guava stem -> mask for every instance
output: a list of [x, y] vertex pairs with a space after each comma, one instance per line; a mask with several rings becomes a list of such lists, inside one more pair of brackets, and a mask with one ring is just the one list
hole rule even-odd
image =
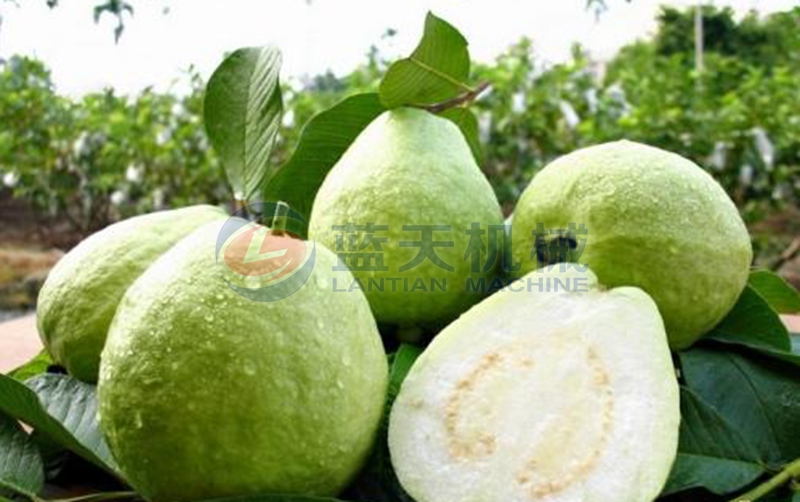
[[287, 215], [289, 211], [289, 206], [280, 200], [276, 205], [273, 217], [271, 223], [270, 228], [274, 231], [286, 230], [287, 223]]
[[54, 499], [47, 502], [101, 502], [124, 499], [133, 499], [139, 497], [137, 493], [130, 491], [125, 491], [123, 492], [113, 492], [97, 493], [78, 497], [62, 499]]
[[732, 502], [753, 502], [768, 494], [797, 477], [800, 477], [800, 457], [786, 466], [783, 470], [776, 475], [752, 490], [730, 501]]
[[472, 102], [491, 85], [489, 82], [483, 82], [474, 89], [470, 89], [466, 92], [460, 95], [440, 103], [424, 107], [424, 109], [433, 113], [439, 113], [446, 110], [463, 104]]

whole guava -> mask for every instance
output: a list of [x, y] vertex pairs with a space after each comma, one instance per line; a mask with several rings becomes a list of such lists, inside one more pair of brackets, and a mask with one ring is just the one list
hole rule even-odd
[[592, 273], [556, 269], [534, 271], [478, 304], [442, 331], [413, 365], [391, 410], [388, 439], [392, 462], [402, 487], [418, 502], [560, 502], [576, 501], [611, 502], [652, 502], [661, 492], [677, 453], [680, 418], [679, 389], [662, 320], [653, 299], [636, 287], [603, 288]]
[[[451, 320], [481, 298], [477, 284], [492, 278], [497, 260], [489, 258], [493, 232], [495, 242], [502, 242], [502, 213], [494, 192], [478, 166], [462, 133], [452, 122], [419, 109], [403, 108], [386, 112], [374, 120], [358, 137], [326, 177], [316, 196], [310, 220], [309, 237], [337, 251], [343, 264], [350, 268], [358, 282], [354, 287], [363, 288], [378, 322], [407, 326], [433, 324]], [[340, 285], [347, 289], [354, 285]]]
[[749, 236], [735, 205], [716, 181], [696, 164], [676, 154], [635, 142], [620, 141], [582, 149], [555, 160], [537, 174], [520, 198], [513, 219], [513, 254], [525, 273], [546, 263], [565, 259], [590, 266], [603, 284], [612, 287], [627, 285], [640, 287], [654, 299], [664, 319], [671, 346], [675, 349], [686, 348], [716, 325], [732, 308], [746, 284], [753, 253]]
[[37, 315], [38, 331], [45, 346], [55, 361], [64, 366], [71, 375], [81, 380], [94, 383], [97, 379], [100, 357], [109, 327], [118, 303], [129, 286], [155, 259], [196, 228], [205, 223], [226, 218], [226, 213], [217, 207], [200, 205], [180, 209], [157, 212], [128, 219], [107, 227], [84, 240], [62, 258], [50, 272], [38, 296]]
[[[375, 321], [363, 292], [339, 293], [332, 290], [332, 269], [336, 256], [319, 244], [308, 243], [314, 257], [312, 273], [294, 294], [274, 301], [253, 301], [233, 291], [228, 279], [240, 274], [239, 287], [261, 288], [272, 266], [267, 265], [253, 275], [229, 269], [231, 256], [216, 255], [215, 243], [223, 226], [216, 222], [201, 227], [163, 255], [129, 288], [113, 321], [102, 359], [98, 391], [100, 423], [112, 453], [130, 484], [148, 500], [176, 502], [268, 493], [334, 495], [350, 482], [370, 452], [383, 411], [388, 375], [387, 361]], [[262, 248], [274, 250], [288, 242], [264, 242]], [[264, 239], [284, 239], [269, 234]]]

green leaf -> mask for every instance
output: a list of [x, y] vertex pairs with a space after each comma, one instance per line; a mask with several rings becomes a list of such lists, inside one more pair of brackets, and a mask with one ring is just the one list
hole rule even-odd
[[24, 381], [32, 377], [46, 372], [49, 367], [54, 364], [50, 356], [47, 351], [43, 351], [32, 359], [21, 366], [11, 371], [8, 375], [20, 381]]
[[208, 82], [204, 104], [204, 115], [206, 131], [224, 166], [237, 200], [247, 200], [263, 187], [263, 183], [274, 173], [269, 164], [270, 153], [275, 142], [281, 122], [283, 107], [279, 79], [281, 56], [279, 51], [272, 47], [239, 49], [224, 60], [214, 73]]
[[471, 150], [477, 164], [481, 166], [484, 160], [482, 148], [480, 144], [478, 120], [474, 113], [466, 107], [457, 107], [444, 110], [439, 115], [450, 120], [458, 126], [462, 132]]
[[758, 502], [800, 502], [800, 491], [793, 494], [790, 492], [786, 494], [786, 490], [782, 490], [782, 491], [776, 494], [770, 494], [769, 496], [758, 499]]
[[37, 376], [26, 381], [26, 385], [36, 393], [48, 413], [62, 424], [70, 431], [81, 444], [85, 445], [98, 456], [108, 465], [115, 465], [99, 427], [97, 407], [96, 387], [64, 375], [45, 374]]
[[416, 360], [422, 352], [421, 348], [407, 344], [401, 344], [396, 353], [390, 356], [391, 363], [387, 396], [384, 414], [376, 441], [376, 445], [365, 470], [345, 493], [359, 500], [368, 500], [372, 502], [413, 502], [401, 486], [392, 467], [388, 445], [388, 430], [391, 408], [408, 373]]
[[379, 87], [380, 99], [384, 106], [389, 109], [407, 105], [430, 105], [449, 99], [470, 90], [464, 82], [468, 79], [470, 68], [470, 60], [467, 41], [452, 25], [428, 12], [422, 39], [410, 57], [396, 62], [389, 67]]
[[72, 456], [69, 451], [48, 437], [48, 436], [34, 430], [30, 435], [31, 440], [35, 443], [42, 457], [44, 464], [46, 482], [55, 479], [62, 472]]
[[28, 381], [27, 385], [5, 375], [0, 375], [0, 411], [28, 425], [51, 440], [116, 477], [120, 477], [116, 465], [111, 457], [99, 431], [96, 416], [96, 398], [94, 386], [73, 379], [65, 375], [42, 375]]
[[767, 349], [757, 348], [752, 348], [760, 353], [795, 365], [800, 367], [800, 353], [794, 352], [780, 351]]
[[787, 329], [776, 312], [772, 309], [767, 301], [752, 287], [747, 285], [732, 310], [707, 336], [718, 341], [771, 351], [784, 352], [791, 352], [791, 342], [789, 338]]
[[304, 127], [297, 146], [291, 158], [281, 167], [276, 176], [267, 183], [263, 199], [272, 202], [282, 201], [288, 204], [292, 209], [308, 220], [314, 198], [326, 175], [364, 128], [385, 110], [376, 93], [365, 93], [351, 96], [313, 117]]
[[728, 422], [710, 406], [688, 388], [681, 388], [681, 422], [678, 454], [667, 484], [662, 494], [666, 495], [694, 488], [704, 488], [716, 494], [728, 494], [740, 489], [756, 479], [765, 472], [755, 448], [747, 442], [736, 427]]
[[239, 497], [216, 499], [209, 499], [200, 502], [344, 502], [339, 499], [324, 497], [293, 495], [284, 495], [262, 495]]
[[756, 270], [751, 273], [748, 280], [748, 285], [764, 298], [775, 311], [781, 314], [789, 314], [800, 313], [800, 294], [788, 283], [783, 278], [772, 272], [767, 270]]
[[389, 384], [387, 402], [387, 413], [393, 404], [408, 373], [415, 362], [421, 354], [423, 350], [415, 345], [405, 344], [401, 344], [394, 356], [390, 371]]
[[44, 468], [43, 461], [36, 446], [17, 421], [5, 415], [0, 413], [0, 494], [9, 491], [30, 497], [38, 493], [44, 487]]
[[683, 376], [689, 388], [738, 430], [758, 452], [759, 458], [774, 468], [800, 457], [800, 441], [797, 434], [800, 429], [800, 367], [795, 366], [751, 351], [739, 350], [722, 350], [722, 346], [714, 348], [698, 347], [679, 354]]

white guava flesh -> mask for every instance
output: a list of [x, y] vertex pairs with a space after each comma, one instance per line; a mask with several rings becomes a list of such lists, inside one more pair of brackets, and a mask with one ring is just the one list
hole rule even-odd
[[[412, 368], [392, 409], [389, 432], [391, 458], [401, 484], [417, 502], [649, 502], [659, 496], [677, 452], [679, 420], [679, 393], [662, 320], [652, 299], [638, 288], [623, 287], [603, 292], [592, 273], [531, 273], [513, 286], [483, 301], [441, 332]], [[539, 280], [550, 281], [551, 291], [539, 291]], [[557, 278], [561, 286], [557, 292], [551, 289]]]

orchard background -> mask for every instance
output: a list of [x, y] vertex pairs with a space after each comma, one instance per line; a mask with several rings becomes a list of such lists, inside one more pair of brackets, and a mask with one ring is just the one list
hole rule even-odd
[[[484, 156], [483, 166], [507, 215], [514, 210], [514, 201], [536, 172], [554, 158], [577, 148], [624, 137], [669, 149], [690, 158], [712, 174], [736, 202], [755, 240], [756, 264], [776, 271], [800, 287], [800, 63], [800, 7], [766, 16], [753, 12], [740, 19], [729, 8], [703, 7], [704, 55], [702, 68], [695, 59], [694, 9], [662, 8], [654, 36], [625, 46], [610, 61], [596, 61], [586, 48], [575, 45], [569, 62], [548, 65], [537, 54], [536, 38], [519, 40], [491, 64], [475, 64], [474, 80], [490, 82], [492, 88], [475, 104]], [[129, 96], [110, 89], [78, 98], [60, 95], [45, 64], [33, 58], [4, 54], [0, 68], [0, 319], [32, 309], [42, 279], [61, 253], [92, 232], [122, 218], [158, 209], [179, 207], [200, 202], [226, 203], [233, 199], [220, 162], [207, 141], [202, 121], [204, 80], [194, 68], [179, 77], [189, 92], [177, 94], [148, 90]], [[285, 117], [273, 155], [277, 164], [289, 158], [303, 126], [312, 116], [354, 92], [375, 90], [388, 62], [380, 47], [396, 33], [388, 29], [357, 69], [342, 77], [327, 72], [283, 85]], [[109, 2], [98, 14], [109, 12], [128, 22], [123, 2]], [[124, 36], [121, 23], [114, 35]]]

